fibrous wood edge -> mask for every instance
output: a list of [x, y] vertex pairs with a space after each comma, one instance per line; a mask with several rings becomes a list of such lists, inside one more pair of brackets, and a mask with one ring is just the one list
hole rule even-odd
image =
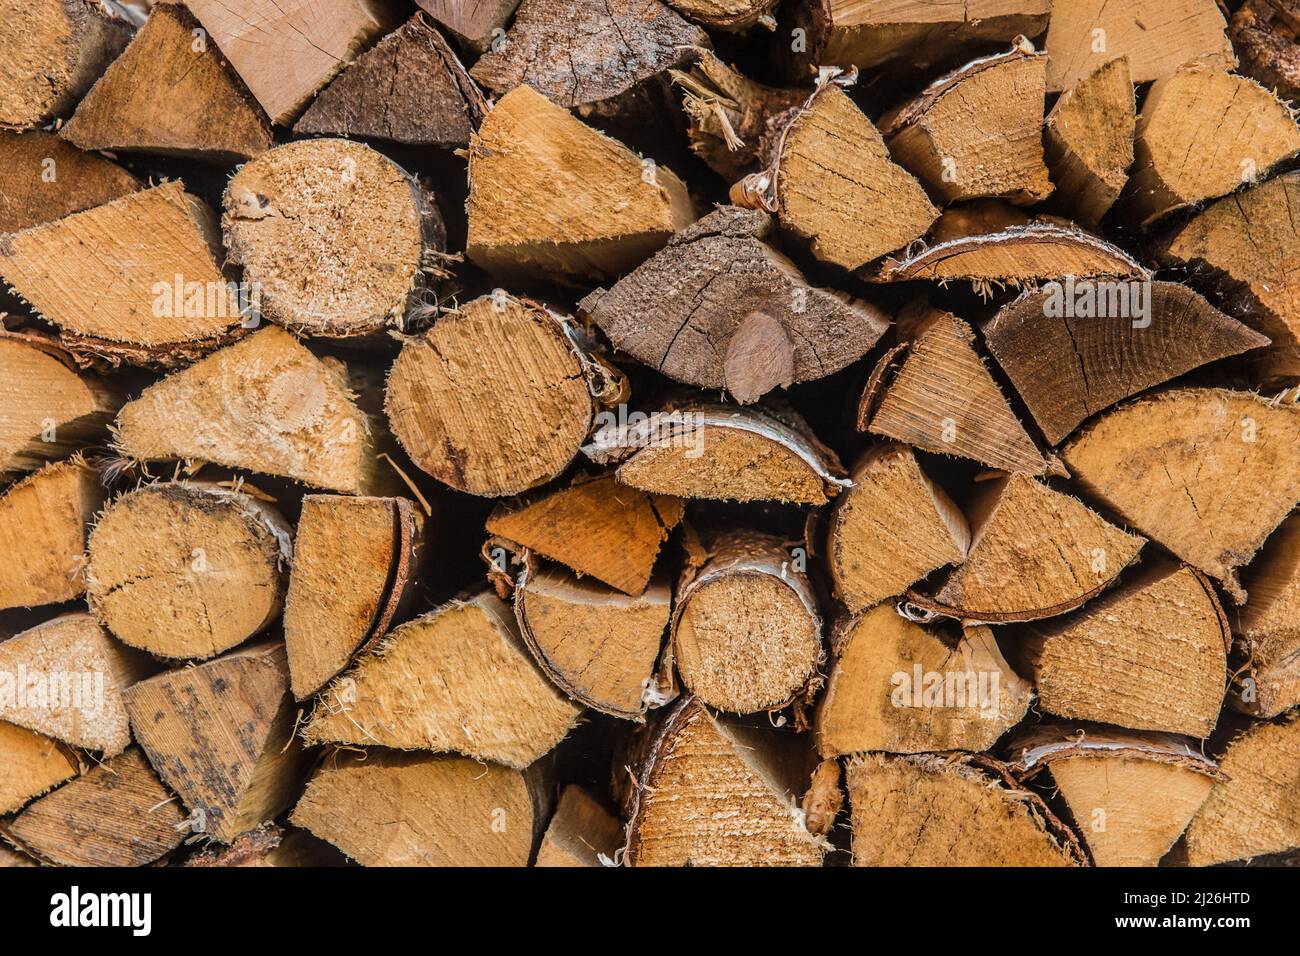
[[80, 769], [79, 760], [71, 750], [54, 739], [13, 724], [0, 721], [0, 765], [4, 765], [4, 774], [0, 778], [0, 814], [10, 814], [18, 811], [27, 803], [77, 775]]
[[1300, 100], [1300, 45], [1297, 41], [1300, 30], [1296, 27], [1293, 4], [1271, 0], [1246, 0], [1232, 15], [1229, 25], [1229, 36], [1239, 59], [1239, 72], [1252, 77], [1285, 99], [1293, 101]]
[[0, 233], [16, 232], [101, 205], [143, 188], [143, 184], [127, 171], [106, 158], [93, 153], [82, 152], [53, 134], [42, 130], [12, 131], [0, 128]]
[[569, 785], [562, 791], [554, 813], [542, 839], [534, 865], [540, 867], [612, 866], [624, 842], [623, 823], [598, 799], [585, 789], [576, 785]]
[[740, 31], [759, 23], [773, 27], [775, 23], [772, 13], [779, 0], [668, 0], [669, 5], [689, 19], [708, 27], [725, 31]]
[[1300, 609], [1300, 518], [1293, 514], [1277, 528], [1241, 576], [1250, 599], [1232, 618], [1237, 641], [1233, 672], [1233, 688], [1227, 700], [1235, 708], [1256, 717], [1273, 718], [1300, 703]]

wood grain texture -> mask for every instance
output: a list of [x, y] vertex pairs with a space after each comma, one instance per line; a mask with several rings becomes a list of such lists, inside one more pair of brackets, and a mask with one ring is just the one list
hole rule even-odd
[[16, 232], [109, 202], [142, 188], [142, 184], [126, 170], [102, 156], [81, 151], [54, 135], [43, 130], [13, 131], [0, 128], [0, 233]]
[[27, 803], [77, 775], [79, 770], [78, 760], [70, 750], [51, 738], [15, 725], [0, 721], [0, 761], [5, 769], [0, 781], [0, 813], [10, 814], [18, 811]]
[[1129, 169], [1133, 161], [1136, 111], [1131, 69], [1128, 58], [1121, 56], [1103, 64], [1061, 94], [1045, 120], [1045, 153], [1055, 188], [1053, 199], [1082, 224], [1094, 228], [1118, 198], [1128, 178]]

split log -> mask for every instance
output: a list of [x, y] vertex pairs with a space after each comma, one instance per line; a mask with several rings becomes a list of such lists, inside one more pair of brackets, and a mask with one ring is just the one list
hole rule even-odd
[[191, 812], [192, 830], [224, 843], [274, 817], [293, 803], [305, 777], [309, 758], [294, 733], [296, 708], [288, 691], [289, 676], [284, 645], [277, 642], [247, 647], [198, 666], [179, 667], [135, 684], [125, 694], [133, 733], [165, 784], [176, 793]]
[[102, 752], [106, 758], [119, 754], [132, 742], [123, 696], [130, 686], [156, 669], [145, 656], [118, 643], [87, 613], [72, 613], [59, 616], [0, 643], [0, 691], [0, 719], [75, 746]]
[[179, 847], [189, 833], [186, 817], [173, 796], [166, 790], [137, 748], [133, 747], [29, 805], [3, 832], [17, 847], [50, 865], [78, 867], [134, 867], [148, 865]]
[[0, 722], [0, 763], [6, 768], [0, 779], [0, 814], [15, 813], [31, 800], [44, 794], [78, 774], [80, 765], [74, 753], [56, 740], [12, 724]]
[[417, 5], [455, 36], [472, 52], [483, 53], [495, 42], [503, 43], [506, 35], [505, 28], [519, 4], [519, 0], [416, 0]]
[[820, 866], [829, 845], [808, 831], [798, 804], [816, 762], [803, 735], [712, 715], [697, 699], [687, 696], [641, 734], [627, 830], [627, 866]]
[[281, 613], [293, 531], [274, 507], [249, 493], [204, 482], [178, 482], [147, 485], [111, 501], [89, 535], [86, 568], [87, 601], [93, 613], [123, 643], [166, 659], [208, 659], [239, 644], [271, 623]]
[[773, 12], [779, 0], [668, 0], [669, 5], [689, 19], [706, 27], [731, 32], [741, 31], [757, 24], [774, 29], [776, 22]]
[[96, 475], [79, 457], [52, 464], [7, 489], [0, 499], [0, 552], [8, 556], [0, 565], [0, 609], [54, 604], [75, 599], [86, 591], [82, 565], [88, 527], [108, 495]]
[[910, 447], [887, 442], [870, 449], [849, 473], [852, 485], [837, 498], [827, 534], [827, 559], [837, 597], [854, 613], [895, 596], [939, 568], [963, 561], [970, 543], [970, 532], [966, 519], [946, 493], [921, 470]]
[[1168, 852], [1205, 801], [1215, 783], [1227, 779], [1193, 742], [1170, 735], [1119, 731], [1083, 725], [1043, 725], [1017, 737], [1007, 748], [1015, 755], [1011, 768], [1022, 777], [1047, 769], [1056, 788], [1067, 805], [1095, 865], [1155, 867]]
[[1020, 205], [1031, 205], [1045, 198], [1053, 189], [1044, 160], [1042, 131], [1047, 59], [1026, 41], [1003, 54], [981, 58], [933, 82], [919, 96], [884, 115], [879, 126], [893, 157], [927, 185], [931, 193], [946, 202], [982, 197], [999, 197]]
[[671, 635], [674, 661], [684, 685], [700, 701], [724, 712], [743, 713], [778, 710], [809, 694], [821, 684], [819, 670], [825, 658], [818, 607], [810, 581], [785, 541], [752, 532], [724, 533], [709, 543], [707, 553], [692, 561], [677, 584]]
[[1286, 100], [1300, 100], [1300, 44], [1300, 10], [1292, 0], [1246, 0], [1232, 16], [1229, 26], [1229, 36], [1240, 61], [1239, 71], [1253, 78]]
[[110, 202], [142, 188], [142, 184], [126, 170], [102, 156], [80, 151], [55, 135], [39, 130], [17, 132], [0, 129], [0, 233], [17, 232]]
[[411, 144], [449, 147], [466, 146], [487, 109], [487, 102], [451, 48], [423, 14], [417, 14], [354, 61], [321, 92], [294, 127], [296, 134], [320, 134], [348, 137], [367, 137]]
[[1054, 200], [1082, 225], [1095, 228], [1121, 194], [1134, 158], [1134, 136], [1136, 120], [1135, 98], [1129, 59], [1122, 56], [1103, 64], [1061, 94], [1045, 120], [1046, 159], [1055, 185]]
[[1215, 728], [1224, 697], [1230, 637], [1224, 616], [1208, 580], [1191, 569], [1171, 562], [1158, 562], [1142, 568], [1137, 575], [1070, 616], [1035, 626], [1019, 646], [1026, 668], [1032, 672], [1042, 710], [1060, 716], [1101, 722], [1139, 730], [1153, 730], [1204, 738]]
[[540, 867], [591, 867], [612, 865], [624, 843], [624, 833], [621, 821], [606, 808], [603, 803], [579, 786], [569, 785], [561, 794], [554, 814], [541, 842], [534, 865]]
[[8, 68], [0, 85], [0, 126], [34, 128], [67, 113], [131, 38], [128, 22], [109, 13], [104, 5], [81, 0], [7, 0], [0, 9], [0, 48], [9, 52]]
[[424, 544], [424, 518], [413, 502], [403, 498], [349, 497], [333, 495], [306, 495], [294, 536], [292, 570], [285, 599], [283, 623], [293, 695], [299, 702], [311, 696], [342, 671], [357, 652], [386, 634], [395, 617], [414, 601]]
[[871, 348], [889, 325], [887, 316], [873, 305], [809, 285], [795, 265], [765, 242], [774, 230], [774, 219], [762, 212], [724, 205], [670, 239], [667, 246], [608, 290], [596, 289], [579, 303], [579, 312], [596, 323], [617, 348], [677, 381], [707, 389], [726, 389], [741, 404], [753, 402], [771, 389], [825, 377], [855, 361]]
[[386, 0], [342, 0], [323, 9], [307, 5], [272, 6], [269, 10], [258, 0], [185, 0], [190, 9], [275, 124], [287, 125], [319, 89], [367, 46], [398, 23], [399, 7]]
[[669, 170], [643, 160], [620, 143], [592, 129], [526, 85], [517, 87], [497, 101], [469, 146], [468, 257], [494, 275], [507, 280], [528, 278], [577, 282], [611, 279], [627, 272], [664, 245], [673, 234], [695, 220], [695, 210], [684, 184]]
[[1048, 92], [1067, 90], [1111, 58], [1126, 56], [1130, 61], [1133, 82], [1139, 84], [1166, 77], [1188, 62], [1196, 62], [1216, 69], [1231, 69], [1237, 61], [1226, 35], [1224, 17], [1214, 0], [1130, 0], [1122, 5], [1108, 6], [1107, 0], [1053, 0], [1049, 27], [1045, 43], [1049, 55]]
[[846, 780], [852, 814], [854, 866], [1086, 866], [1086, 861], [1077, 840], [1034, 793], [1016, 787], [1004, 767], [987, 757], [928, 754], [911, 755], [861, 754], [847, 761]]
[[1001, 199], [983, 198], [954, 204], [946, 208], [927, 234], [926, 241], [932, 244], [945, 243], [955, 239], [1000, 232], [1010, 227], [1027, 225], [1034, 221], [1024, 210]]
[[182, 865], [188, 867], [238, 867], [242, 868], [342, 866], [346, 864], [345, 858], [333, 847], [303, 830], [292, 828], [285, 829], [270, 823], [266, 823], [238, 837], [228, 846], [212, 844], [187, 859]]
[[891, 605], [879, 605], [838, 628], [833, 641], [836, 657], [814, 720], [818, 750], [824, 758], [866, 751], [904, 753], [989, 750], [1009, 728], [1025, 717], [1034, 688], [1015, 673], [1004, 658], [989, 627], [966, 627], [959, 636], [946, 630], [924, 628], [904, 619]]
[[124, 150], [193, 157], [221, 163], [238, 163], [271, 147], [273, 137], [265, 114], [216, 48], [201, 38], [198, 22], [182, 3], [166, 3], [154, 6], [145, 25], [89, 91], [60, 135], [84, 150]]
[[37, 861], [28, 855], [17, 851], [0, 842], [0, 868], [34, 867], [38, 865]]
[[[454, 601], [392, 630], [374, 651], [326, 688], [303, 733], [308, 744], [335, 743], [456, 752], [522, 769], [551, 751], [575, 725], [581, 709], [565, 698], [538, 669], [520, 636], [511, 609], [488, 590], [468, 599]], [[439, 674], [437, 682], [418, 679], [427, 674]]]
[[1126, 398], [1213, 361], [1269, 345], [1266, 338], [1212, 307], [1204, 298], [1181, 284], [1158, 281], [1143, 285], [1115, 282], [1074, 283], [1068, 280], [1026, 293], [1001, 309], [982, 329], [988, 349], [1008, 376], [1049, 443], [1056, 446], [1088, 418]]
[[1108, 412], [1075, 435], [1063, 448], [1062, 457], [1083, 488], [1109, 506], [1136, 529], [1193, 566], [1218, 580], [1238, 604], [1245, 602], [1246, 594], [1237, 579], [1236, 569], [1249, 561], [1271, 532], [1300, 501], [1300, 487], [1289, 477], [1300, 464], [1300, 405], [1268, 402], [1257, 395], [1220, 389], [1185, 388], [1149, 395]]
[[1300, 516], [1293, 515], [1282, 522], [1241, 576], [1250, 600], [1235, 615], [1234, 630], [1238, 636], [1241, 666], [1234, 669], [1234, 692], [1228, 699], [1237, 708], [1255, 717], [1272, 718], [1300, 703]]

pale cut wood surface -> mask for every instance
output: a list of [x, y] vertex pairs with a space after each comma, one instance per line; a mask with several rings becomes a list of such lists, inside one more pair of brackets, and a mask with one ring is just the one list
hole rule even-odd
[[534, 865], [540, 867], [569, 867], [613, 865], [618, 851], [622, 847], [624, 836], [621, 821], [585, 789], [571, 784], [562, 791], [555, 813], [540, 844]]
[[0, 813], [9, 814], [17, 811], [28, 802], [77, 775], [79, 771], [77, 760], [71, 752], [51, 738], [16, 725], [0, 721], [0, 763], [4, 768], [4, 774], [0, 776]]
[[1071, 211], [1079, 223], [1094, 228], [1118, 198], [1128, 178], [1128, 171], [1133, 161], [1136, 106], [1130, 63], [1126, 56], [1120, 56], [1103, 64], [1061, 94], [1045, 120], [1046, 159], [1055, 185], [1054, 201]]

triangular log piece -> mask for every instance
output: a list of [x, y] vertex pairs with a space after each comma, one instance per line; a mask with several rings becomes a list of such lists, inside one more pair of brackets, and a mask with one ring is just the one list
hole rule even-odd
[[20, 132], [0, 129], [0, 233], [16, 232], [107, 203], [142, 188], [142, 184], [131, 174], [108, 159], [93, 153], [82, 152], [53, 134], [39, 130]]
[[0, 778], [0, 814], [10, 814], [18, 811], [27, 803], [77, 775], [79, 771], [78, 761], [74, 753], [56, 740], [13, 724], [0, 721], [0, 763], [5, 769]]
[[1158, 281], [1141, 284], [1106, 280], [1076, 283], [1068, 278], [1028, 292], [1002, 308], [982, 329], [986, 346], [1010, 379], [1051, 446], [1060, 443], [1083, 421], [1123, 399], [1213, 361], [1268, 345], [1268, 339], [1211, 306], [1203, 297], [1180, 283]]
[[555, 811], [541, 842], [534, 865], [540, 867], [595, 867], [615, 864], [616, 858], [624, 843], [623, 824], [603, 803], [582, 787], [570, 784], [562, 792]]
[[1300, 100], [1300, 46], [1293, 5], [1272, 0], [1246, 0], [1231, 17], [1228, 33], [1240, 61], [1239, 72], [1254, 78], [1286, 100]]
[[512, 610], [488, 590], [466, 600], [457, 600], [394, 629], [374, 650], [325, 690], [303, 733], [309, 744], [328, 742], [456, 752], [516, 767], [524, 768], [552, 750], [576, 723], [581, 709], [563, 696], [537, 667], [519, 634]]
[[989, 627], [971, 626], [960, 633], [922, 627], [903, 618], [892, 605], [879, 605], [838, 628], [834, 640], [836, 657], [813, 723], [819, 751], [824, 758], [865, 751], [912, 753], [935, 751], [984, 751], [990, 749], [1001, 735], [1025, 716], [1034, 689], [1007, 664]]
[[1165, 562], [1146, 565], [1131, 579], [1074, 614], [1038, 625], [1025, 634], [1018, 649], [1028, 672], [1032, 673], [1042, 711], [1065, 717], [1096, 721], [1129, 728], [1183, 734], [1202, 740], [1216, 727], [1227, 683], [1227, 654], [1230, 638], [1223, 613], [1208, 580], [1186, 566]]
[[192, 813], [194, 830], [223, 843], [275, 816], [291, 805], [305, 778], [308, 756], [294, 735], [296, 710], [288, 690], [288, 668], [283, 644], [265, 643], [236, 651], [196, 667], [180, 667], [133, 685], [125, 695], [133, 732], [159, 775]]
[[94, 614], [121, 642], [169, 659], [206, 659], [232, 648], [263, 629], [278, 616], [283, 605], [293, 530], [274, 507], [250, 494], [202, 481], [150, 484], [120, 496], [108, 505], [90, 534], [87, 546], [87, 600]]
[[1271, 403], [1254, 394], [1207, 388], [1184, 388], [1146, 396], [1112, 410], [1076, 434], [1062, 449], [1062, 457], [1085, 491], [1099, 498], [1134, 528], [1220, 582], [1238, 604], [1247, 597], [1236, 577], [1236, 568], [1247, 563], [1300, 499], [1300, 486], [1291, 477], [1300, 466], [1300, 406], [1289, 402]]
[[809, 285], [793, 263], [765, 242], [774, 230], [773, 218], [762, 212], [724, 205], [673, 237], [665, 248], [609, 289], [597, 289], [579, 303], [579, 313], [590, 317], [619, 349], [677, 381], [707, 389], [726, 389], [741, 404], [752, 402], [771, 389], [821, 378], [840, 370], [867, 352], [889, 325], [887, 315], [870, 304]]
[[293, 693], [299, 702], [311, 696], [345, 668], [350, 660], [366, 643], [383, 637], [397, 614], [413, 601], [417, 590], [416, 579], [424, 544], [424, 518], [415, 503], [406, 499], [307, 494], [303, 500], [293, 544], [293, 561], [285, 603], [283, 624]]
[[139, 151], [193, 157], [223, 163], [238, 163], [271, 147], [273, 140], [268, 120], [242, 82], [211, 43], [197, 38], [198, 22], [182, 3], [155, 4], [146, 22], [129, 45], [90, 90], [60, 135], [82, 149]]
[[1236, 708], [1257, 717], [1272, 718], [1300, 703], [1300, 516], [1292, 515], [1280, 525], [1241, 576], [1250, 599], [1235, 615], [1234, 629], [1238, 636], [1243, 669], [1234, 669], [1234, 691], [1228, 699]]
[[416, 0], [417, 5], [456, 37], [466, 48], [475, 53], [484, 53], [494, 41], [503, 42], [506, 35], [506, 27], [519, 4], [519, 0]]
[[503, 279], [541, 278], [577, 282], [612, 279], [634, 268], [695, 219], [695, 210], [684, 184], [671, 171], [643, 160], [622, 144], [594, 130], [529, 87], [520, 85], [497, 101], [473, 139], [469, 151], [468, 258]]
[[1046, 159], [1055, 185], [1054, 201], [1083, 225], [1094, 228], [1118, 198], [1127, 180], [1134, 153], [1134, 133], [1136, 118], [1134, 89], [1128, 57], [1121, 56], [1103, 64], [1062, 93], [1048, 115], [1045, 124]]
[[940, 754], [895, 755], [862, 753], [847, 760], [846, 781], [852, 813], [853, 861], [855, 866], [1033, 866], [1056, 867], [1087, 864], [1076, 839], [1034, 793], [1014, 787], [1006, 771], [988, 757]]
[[635, 866], [820, 866], [829, 845], [807, 830], [799, 803], [816, 763], [805, 736], [762, 724], [715, 716], [695, 698], [687, 696], [642, 733], [637, 743], [639, 762], [629, 769], [636, 775], [629, 820], [626, 865]]

